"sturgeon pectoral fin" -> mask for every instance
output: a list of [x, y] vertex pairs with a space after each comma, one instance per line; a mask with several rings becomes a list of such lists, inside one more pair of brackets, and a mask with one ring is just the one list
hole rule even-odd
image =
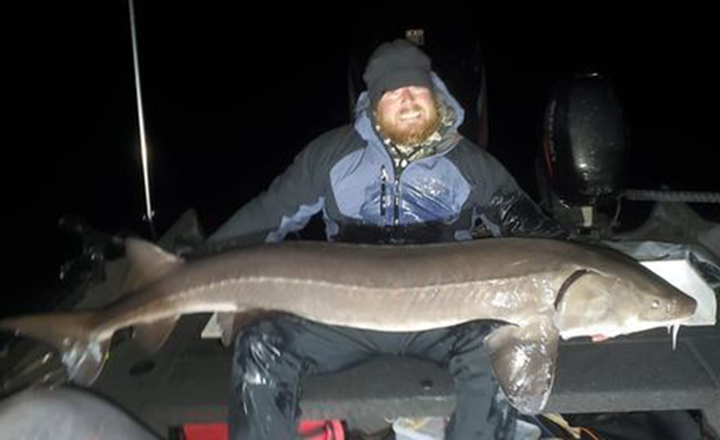
[[509, 325], [497, 329], [487, 336], [484, 343], [492, 362], [494, 372], [502, 390], [510, 403], [523, 413], [534, 414], [541, 412], [549, 397], [554, 379], [559, 333], [550, 319], [534, 322], [520, 327]]
[[148, 354], [154, 354], [165, 344], [175, 326], [179, 316], [172, 317], [145, 324], [138, 324], [133, 327], [134, 333], [134, 337], [142, 347]]

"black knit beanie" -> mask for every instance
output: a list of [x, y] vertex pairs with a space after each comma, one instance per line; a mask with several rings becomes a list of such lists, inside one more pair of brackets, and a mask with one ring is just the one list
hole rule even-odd
[[402, 39], [381, 44], [371, 55], [363, 76], [373, 108], [385, 92], [408, 86], [420, 86], [432, 89], [431, 70], [431, 60], [422, 50], [408, 40]]

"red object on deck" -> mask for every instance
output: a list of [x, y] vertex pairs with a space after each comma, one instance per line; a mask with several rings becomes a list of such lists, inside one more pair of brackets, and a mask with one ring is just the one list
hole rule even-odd
[[215, 424], [201, 424], [183, 425], [183, 433], [186, 440], [228, 440], [229, 436], [228, 427], [226, 423], [217, 423]]
[[[344, 429], [341, 420], [328, 420], [326, 421], [301, 421], [298, 427], [298, 432], [301, 436], [303, 440], [345, 440]], [[224, 423], [217, 423], [215, 424], [195, 424], [183, 425], [183, 433], [186, 440], [228, 440], [229, 436], [228, 426]]]
[[344, 429], [341, 420], [337, 419], [332, 420], [318, 421], [301, 421], [298, 428], [298, 432], [303, 440], [345, 440]]

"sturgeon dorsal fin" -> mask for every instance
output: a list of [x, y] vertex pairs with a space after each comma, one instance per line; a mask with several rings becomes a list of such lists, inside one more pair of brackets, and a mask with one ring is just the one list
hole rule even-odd
[[140, 289], [174, 270], [185, 262], [183, 259], [162, 249], [159, 247], [147, 241], [130, 237], [126, 242], [126, 256], [129, 266], [124, 285], [126, 291], [134, 291]]
[[484, 343], [486, 351], [490, 357], [495, 375], [505, 396], [512, 405], [525, 414], [536, 414], [541, 412], [549, 398], [555, 375], [555, 364], [559, 342], [559, 333], [551, 320], [539, 320], [520, 327], [508, 325], [496, 329], [486, 337]]

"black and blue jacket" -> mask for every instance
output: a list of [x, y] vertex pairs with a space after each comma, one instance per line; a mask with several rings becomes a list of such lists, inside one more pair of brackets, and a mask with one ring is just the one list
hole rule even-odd
[[433, 74], [436, 94], [454, 114], [453, 122], [445, 128], [431, 153], [401, 166], [395, 162], [374, 127], [367, 94], [363, 93], [357, 102], [355, 124], [333, 129], [314, 140], [300, 152], [287, 170], [273, 181], [269, 188], [241, 208], [209, 238], [212, 242], [234, 239], [244, 242], [281, 241], [288, 233], [303, 229], [313, 215], [322, 212], [327, 240], [378, 242], [412, 242], [464, 240], [480, 235], [506, 236], [510, 235], [559, 236], [564, 234], [560, 227], [545, 215], [520, 188], [503, 166], [491, 155], [460, 135], [456, 129], [463, 123], [464, 111], [439, 78]]

